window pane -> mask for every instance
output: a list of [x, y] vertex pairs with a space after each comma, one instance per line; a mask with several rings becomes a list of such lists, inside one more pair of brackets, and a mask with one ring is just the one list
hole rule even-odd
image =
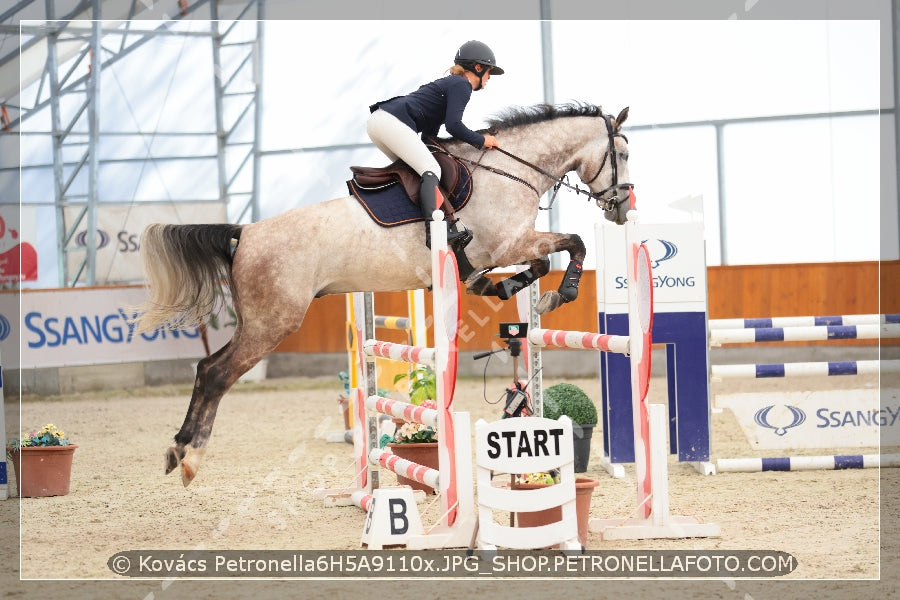
[[728, 125], [725, 129], [725, 152], [729, 159], [725, 170], [726, 216], [725, 237], [727, 264], [749, 264], [877, 260], [879, 242], [879, 163], [878, 118], [871, 116]]

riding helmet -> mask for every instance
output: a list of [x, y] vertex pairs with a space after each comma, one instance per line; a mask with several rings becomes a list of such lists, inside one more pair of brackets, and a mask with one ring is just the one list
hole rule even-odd
[[491, 75], [502, 75], [505, 71], [497, 65], [494, 53], [487, 45], [480, 41], [472, 40], [463, 44], [457, 51], [454, 63], [466, 67], [476, 64], [480, 64], [490, 68]]

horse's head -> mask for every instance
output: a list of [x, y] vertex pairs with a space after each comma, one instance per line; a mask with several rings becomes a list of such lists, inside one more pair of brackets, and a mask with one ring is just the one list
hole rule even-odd
[[622, 125], [627, 118], [629, 109], [625, 107], [615, 119], [610, 115], [600, 115], [605, 124], [606, 136], [599, 139], [598, 144], [588, 144], [591, 156], [582, 161], [578, 173], [580, 178], [589, 188], [598, 205], [605, 210], [605, 218], [620, 224], [625, 224], [626, 214], [631, 207], [630, 202], [632, 184], [629, 177], [627, 160], [628, 156], [627, 139], [621, 132]]

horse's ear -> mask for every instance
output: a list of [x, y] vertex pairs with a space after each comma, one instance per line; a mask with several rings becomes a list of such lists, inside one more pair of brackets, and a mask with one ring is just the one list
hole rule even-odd
[[629, 107], [625, 107], [618, 115], [615, 120], [615, 128], [616, 130], [620, 129], [622, 125], [628, 117]]

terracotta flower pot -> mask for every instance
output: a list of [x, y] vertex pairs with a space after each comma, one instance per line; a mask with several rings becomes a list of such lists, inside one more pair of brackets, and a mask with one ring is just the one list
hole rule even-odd
[[[576, 513], [578, 525], [578, 537], [582, 546], [586, 546], [591, 500], [594, 488], [599, 485], [599, 481], [584, 477], [577, 477], [575, 482], [576, 492]], [[561, 507], [555, 507], [534, 512], [522, 512], [516, 513], [516, 527], [535, 527], [560, 521], [562, 517]], [[538, 483], [520, 484], [514, 484], [514, 489], [538, 489], [551, 484]]]
[[78, 446], [73, 444], [66, 446], [25, 446], [16, 451], [11, 451], [10, 455], [14, 467], [19, 497], [42, 497], [68, 495], [70, 488], [70, 477], [74, 451]]
[[[386, 445], [395, 455], [406, 460], [437, 470], [439, 469], [438, 446], [438, 442], [426, 442], [424, 443], [390, 443]], [[417, 490], [421, 490], [428, 494], [436, 492], [432, 487], [410, 479], [398, 474], [397, 477], [399, 485], [408, 485]]]

